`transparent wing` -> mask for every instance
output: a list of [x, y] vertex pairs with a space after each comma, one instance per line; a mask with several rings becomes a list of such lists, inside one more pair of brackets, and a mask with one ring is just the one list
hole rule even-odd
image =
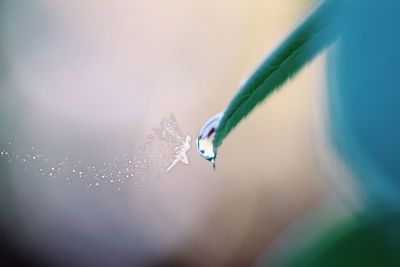
[[153, 129], [159, 139], [165, 142], [169, 142], [178, 143], [183, 142], [183, 138], [181, 132], [177, 123], [174, 115], [172, 114], [168, 117], [170, 118], [165, 118], [160, 122], [160, 126], [158, 127], [154, 127]]

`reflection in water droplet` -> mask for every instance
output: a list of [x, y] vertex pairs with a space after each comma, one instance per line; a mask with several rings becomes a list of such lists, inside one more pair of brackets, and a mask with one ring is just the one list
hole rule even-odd
[[216, 155], [214, 151], [213, 142], [217, 127], [218, 127], [221, 120], [223, 116], [224, 112], [222, 112], [212, 117], [204, 124], [199, 133], [196, 142], [196, 146], [199, 153], [199, 154], [207, 160], [211, 161], [213, 164], [214, 169], [215, 167], [215, 161]]

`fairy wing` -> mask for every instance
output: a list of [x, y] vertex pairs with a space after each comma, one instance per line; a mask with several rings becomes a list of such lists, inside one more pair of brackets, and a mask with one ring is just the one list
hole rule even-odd
[[181, 132], [177, 123], [174, 115], [170, 114], [169, 118], [165, 118], [160, 122], [160, 126], [158, 127], [154, 127], [153, 129], [156, 134], [161, 141], [168, 142], [179, 143], [183, 141], [183, 138]]

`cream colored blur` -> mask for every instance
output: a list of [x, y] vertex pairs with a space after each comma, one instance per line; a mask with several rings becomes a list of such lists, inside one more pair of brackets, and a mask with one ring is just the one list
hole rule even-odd
[[[182, 132], [195, 137], [205, 121], [223, 109], [235, 93], [240, 83], [285, 36], [311, 4], [307, 1], [285, 0], [268, 1], [258, 0], [219, 1], [211, 0], [130, 1], [126, 0], [110, 1], [91, 0], [75, 1], [41, 0], [34, 4], [52, 27], [37, 30], [36, 37], [25, 37], [27, 42], [37, 42], [21, 54], [10, 40], [8, 50], [13, 77], [30, 107], [30, 111], [22, 114], [21, 139], [40, 147], [54, 156], [68, 154], [101, 160], [126, 152], [152, 131], [162, 118], [174, 113]], [[323, 111], [319, 103], [323, 85], [324, 59], [320, 57], [266, 101], [231, 133], [220, 149], [215, 173], [210, 163], [199, 156], [193, 146], [189, 152], [190, 166], [176, 166], [164, 181], [149, 182], [138, 191], [135, 186], [127, 196], [112, 192], [100, 197], [97, 207], [103, 215], [87, 215], [83, 220], [81, 207], [70, 200], [69, 196], [86, 198], [87, 191], [74, 192], [61, 186], [56, 189], [44, 182], [35, 186], [46, 189], [24, 188], [24, 181], [15, 181], [15, 190], [29, 199], [30, 190], [39, 190], [51, 205], [48, 209], [57, 209], [61, 206], [69, 206], [69, 224], [100, 240], [107, 228], [101, 216], [113, 216], [113, 223], [123, 231], [140, 230], [157, 255], [175, 258], [201, 266], [242, 266], [251, 263], [277, 235], [302, 212], [315, 203], [330, 190], [326, 179], [327, 175], [317, 157], [315, 125], [321, 125], [324, 116], [314, 116]], [[52, 220], [44, 217], [29, 226], [34, 235], [40, 235], [42, 228]], [[26, 14], [19, 5], [11, 3], [8, 7], [11, 14]], [[6, 33], [12, 35], [17, 26], [8, 26]]]

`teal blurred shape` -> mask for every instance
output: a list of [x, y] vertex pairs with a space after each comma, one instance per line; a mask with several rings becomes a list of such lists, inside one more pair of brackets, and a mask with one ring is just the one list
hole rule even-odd
[[329, 133], [333, 146], [352, 174], [352, 178], [357, 186], [362, 202], [362, 209], [355, 212], [356, 220], [335, 226], [309, 247], [301, 251], [285, 251], [284, 263], [274, 265], [274, 267], [341, 267], [355, 266], [370, 267], [400, 267], [400, 102], [400, 29], [400, 1], [396, 0], [332, 0], [338, 5], [337, 14], [340, 18], [340, 28], [341, 36], [334, 46], [329, 49], [328, 58], [328, 83]]
[[338, 152], [342, 157], [352, 173], [359, 187], [365, 207], [369, 214], [376, 215], [400, 211], [400, 84], [399, 80], [400, 62], [400, 1], [392, 0], [373, 1], [369, 0], [335, 0], [340, 6], [338, 14], [341, 18], [342, 35], [334, 48], [330, 51], [328, 59], [328, 72], [329, 80], [328, 97], [331, 125], [330, 133], [332, 141]]
[[400, 1], [394, 0], [373, 1], [369, 0], [335, 0], [340, 7], [336, 16], [340, 16], [341, 37], [328, 54], [328, 98], [330, 118], [330, 136], [335, 148], [349, 169], [361, 195], [363, 206], [356, 214], [358, 221], [356, 225], [344, 231], [337, 229], [312, 246], [312, 249], [303, 252], [301, 258], [294, 260], [292, 266], [317, 267], [342, 266], [377, 266], [390, 267], [400, 266], [400, 111], [400, 84], [399, 80], [400, 62]]

